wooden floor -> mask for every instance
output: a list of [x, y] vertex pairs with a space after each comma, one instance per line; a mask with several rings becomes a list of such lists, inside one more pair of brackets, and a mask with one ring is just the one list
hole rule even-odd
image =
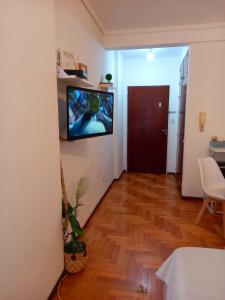
[[[141, 300], [162, 299], [162, 284], [155, 276], [155, 272], [161, 264], [176, 248], [184, 246], [196, 246], [218, 248], [224, 248], [224, 240], [222, 236], [222, 219], [220, 215], [212, 216], [206, 212], [199, 226], [193, 223], [202, 204], [200, 200], [187, 199], [183, 200], [180, 196], [174, 175], [157, 175], [134, 173], [124, 174], [119, 181], [114, 182], [111, 188], [87, 224], [85, 238], [88, 244], [88, 250], [89, 260], [86, 269], [80, 273], [66, 277], [59, 293], [63, 300], [115, 300], [136, 299]], [[53, 299], [58, 299], [56, 295]]]

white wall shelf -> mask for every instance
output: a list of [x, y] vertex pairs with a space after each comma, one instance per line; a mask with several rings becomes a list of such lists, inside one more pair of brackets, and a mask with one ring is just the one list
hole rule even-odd
[[68, 85], [83, 87], [89, 87], [96, 88], [96, 85], [94, 83], [90, 82], [87, 80], [79, 77], [75, 75], [70, 75], [66, 74], [66, 73], [58, 64], [57, 66], [57, 79], [61, 81], [62, 81]]
[[114, 91], [116, 88], [113, 84], [105, 82], [100, 82], [98, 86], [98, 90], [99, 89], [103, 91], [105, 91], [114, 92]]

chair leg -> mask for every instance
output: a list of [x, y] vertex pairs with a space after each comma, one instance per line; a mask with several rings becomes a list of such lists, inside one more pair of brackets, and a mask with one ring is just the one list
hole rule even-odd
[[205, 199], [204, 201], [203, 199], [203, 204], [201, 209], [195, 221], [195, 224], [198, 224], [200, 220], [201, 219], [204, 212], [207, 207], [207, 206], [209, 202], [209, 200]]
[[214, 204], [214, 209], [213, 214], [216, 214], [217, 210], [217, 201], [215, 201]]
[[211, 201], [209, 202], [207, 208], [208, 206], [208, 210], [210, 214], [215, 214], [216, 212], [216, 201]]

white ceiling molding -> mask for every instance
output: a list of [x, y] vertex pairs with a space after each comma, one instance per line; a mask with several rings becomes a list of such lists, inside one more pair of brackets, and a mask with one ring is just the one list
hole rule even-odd
[[104, 35], [105, 35], [105, 31], [106, 32], [104, 27], [97, 14], [94, 8], [91, 4], [89, 0], [81, 0], [81, 1], [91, 17], [99, 29], [102, 33]]
[[217, 23], [201, 24], [197, 24], [178, 26], [173, 26], [159, 27], [147, 28], [143, 28], [128, 30], [118, 30], [104, 31], [104, 35], [110, 35], [108, 36], [115, 35], [131, 35], [135, 34], [152, 33], [168, 32], [173, 31], [178, 31], [197, 30], [204, 29], [221, 28], [225, 28], [225, 22], [221, 23]]
[[167, 27], [155, 29], [146, 30], [142, 31], [140, 30], [125, 32], [125, 31], [112, 34], [105, 34], [104, 39], [104, 44], [103, 46], [107, 49], [120, 49], [133, 48], [156, 47], [160, 47], [168, 45], [172, 46], [179, 45], [187, 45], [193, 43], [201, 42], [218, 41], [225, 41], [225, 23], [222, 24], [221, 24], [196, 25], [172, 27]]

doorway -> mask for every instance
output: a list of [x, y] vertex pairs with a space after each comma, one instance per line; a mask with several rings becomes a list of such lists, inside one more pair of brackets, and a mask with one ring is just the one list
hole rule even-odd
[[128, 87], [155, 86], [169, 86], [168, 121], [167, 148], [166, 169], [166, 173], [176, 174], [177, 170], [177, 160], [178, 118], [179, 92], [180, 88], [179, 84], [180, 80], [180, 65], [189, 49], [189, 46], [180, 46], [176, 47], [151, 48], [151, 52], [154, 56], [150, 61], [148, 58], [149, 49], [125, 49], [119, 51], [119, 60], [118, 67], [120, 79], [118, 82], [118, 88], [119, 96], [123, 104], [122, 128], [120, 128], [123, 132], [123, 168], [126, 170], [130, 170], [128, 164], [130, 165], [128, 158], [128, 140], [127, 136], [128, 128]]
[[169, 91], [169, 86], [128, 86], [128, 123], [127, 146], [128, 172], [166, 173], [167, 145], [168, 119]]

